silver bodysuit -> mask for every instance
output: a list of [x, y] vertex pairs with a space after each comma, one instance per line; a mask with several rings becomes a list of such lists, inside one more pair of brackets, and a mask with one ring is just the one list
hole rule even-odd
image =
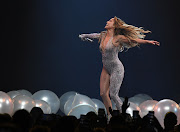
[[[106, 69], [110, 76], [110, 87], [109, 85], [110, 93], [110, 97], [114, 102], [118, 110], [121, 110], [122, 102], [118, 95], [119, 93], [120, 87], [122, 83], [124, 76], [124, 67], [120, 60], [119, 61], [118, 54], [120, 52], [122, 52], [122, 46], [120, 49], [120, 46], [114, 46], [112, 42], [113, 38], [114, 37], [110, 38], [106, 45], [104, 50], [102, 49], [102, 45], [101, 43], [99, 47], [101, 54], [102, 52], [102, 62], [105, 69]], [[89, 38], [99, 38], [100, 36], [100, 34], [96, 33], [92, 33], [90, 34], [86, 34], [86, 37]]]
[[105, 69], [106, 69], [110, 76], [110, 87], [109, 85], [110, 92], [110, 96], [111, 98], [115, 103], [118, 110], [121, 110], [122, 102], [118, 95], [119, 93], [120, 87], [122, 83], [124, 76], [124, 67], [120, 60], [119, 61], [118, 55], [120, 48], [116, 46], [114, 46], [112, 42], [113, 38], [113, 36], [107, 43], [103, 52], [102, 47], [101, 43], [99, 47], [99, 48], [102, 54], [102, 62]]

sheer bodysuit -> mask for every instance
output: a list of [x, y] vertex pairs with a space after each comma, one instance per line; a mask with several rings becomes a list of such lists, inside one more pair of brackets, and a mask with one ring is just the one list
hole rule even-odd
[[[118, 57], [118, 53], [122, 51], [122, 47], [118, 46], [114, 46], [112, 42], [113, 38], [114, 37], [111, 37], [104, 48], [104, 51], [102, 47], [102, 41], [100, 44], [99, 49], [102, 54], [102, 62], [105, 69], [106, 69], [110, 76], [110, 85], [109, 87], [110, 97], [114, 102], [118, 110], [121, 110], [122, 102], [118, 95], [119, 93], [120, 88], [124, 77], [124, 67], [122, 63], [121, 62]], [[100, 33], [93, 33], [89, 34], [85, 34], [85, 38], [98, 38], [100, 37]]]

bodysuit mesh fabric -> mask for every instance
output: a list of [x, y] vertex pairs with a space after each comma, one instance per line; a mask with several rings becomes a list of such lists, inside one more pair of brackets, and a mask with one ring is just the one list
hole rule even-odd
[[[105, 69], [106, 69], [110, 76], [110, 87], [109, 85], [110, 95], [111, 99], [113, 100], [118, 110], [121, 110], [122, 102], [120, 98], [119, 97], [119, 92], [124, 76], [124, 67], [120, 60], [119, 61], [118, 54], [120, 52], [122, 52], [122, 46], [120, 49], [120, 46], [114, 46], [112, 42], [113, 38], [112, 36], [107, 43], [103, 49], [101, 42], [99, 48], [99, 49], [102, 54], [102, 62]], [[91, 33], [93, 34], [87, 34], [86, 37], [90, 38], [94, 38], [103, 37], [100, 34], [96, 33]]]

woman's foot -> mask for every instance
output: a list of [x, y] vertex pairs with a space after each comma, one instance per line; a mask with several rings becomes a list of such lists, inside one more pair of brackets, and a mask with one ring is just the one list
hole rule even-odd
[[108, 125], [112, 116], [110, 113], [107, 117], [107, 123]]

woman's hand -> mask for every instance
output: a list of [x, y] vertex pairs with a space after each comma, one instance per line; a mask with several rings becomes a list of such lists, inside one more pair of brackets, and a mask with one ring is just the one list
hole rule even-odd
[[88, 41], [93, 42], [93, 40], [87, 37], [87, 34], [81, 34], [80, 33], [79, 38], [81, 38], [82, 41]]
[[81, 40], [85, 41], [85, 37], [86, 39], [85, 34], [81, 34], [80, 33], [79, 38], [81, 38]]
[[160, 43], [157, 41], [152, 40], [148, 40], [147, 43], [160, 46]]

